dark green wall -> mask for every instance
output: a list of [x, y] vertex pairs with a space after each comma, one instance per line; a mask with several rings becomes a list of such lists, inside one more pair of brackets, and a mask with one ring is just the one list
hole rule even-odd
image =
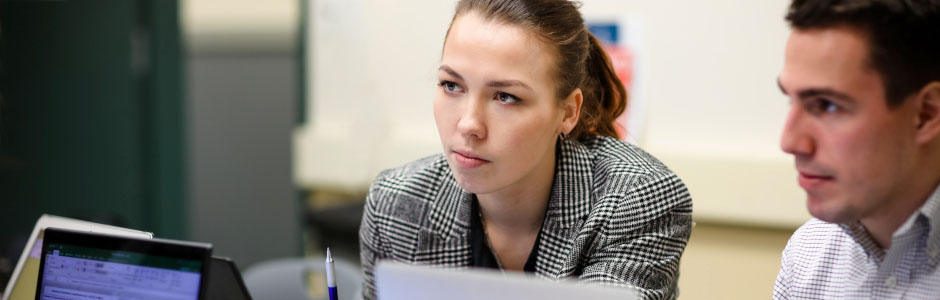
[[28, 235], [36, 218], [45, 213], [115, 224], [155, 232], [159, 237], [184, 238], [186, 234], [184, 159], [184, 125], [181, 48], [177, 1], [139, 0], [23, 1], [0, 1], [0, 119], [0, 244], [6, 248], [17, 236]]

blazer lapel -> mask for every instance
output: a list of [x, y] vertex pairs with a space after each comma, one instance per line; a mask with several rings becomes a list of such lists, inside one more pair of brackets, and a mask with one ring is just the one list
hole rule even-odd
[[574, 244], [575, 236], [590, 212], [592, 200], [593, 164], [593, 156], [585, 146], [575, 141], [568, 139], [559, 139], [559, 146], [557, 150], [555, 176], [543, 226], [540, 234], [539, 249], [536, 266], [536, 275], [557, 279], [568, 276], [574, 272], [578, 264], [578, 255], [570, 255]]
[[470, 218], [473, 195], [462, 189], [457, 183], [451, 171], [447, 168], [437, 194], [430, 200], [428, 217], [426, 221], [429, 226], [423, 226], [419, 234], [415, 262], [454, 266], [465, 266], [470, 264], [471, 257], [469, 239]]
[[[592, 170], [593, 156], [585, 146], [575, 141], [560, 138], [556, 154], [556, 166], [551, 195], [546, 211], [546, 216], [540, 234], [536, 271], [537, 276], [553, 278], [566, 277], [573, 273], [578, 264], [578, 255], [571, 255], [575, 236], [591, 210], [593, 177]], [[465, 266], [470, 264], [471, 257], [469, 241], [469, 233], [473, 194], [467, 192], [459, 186], [448, 167], [437, 194], [429, 204], [428, 226], [422, 226], [417, 246], [416, 262], [456, 266]]]

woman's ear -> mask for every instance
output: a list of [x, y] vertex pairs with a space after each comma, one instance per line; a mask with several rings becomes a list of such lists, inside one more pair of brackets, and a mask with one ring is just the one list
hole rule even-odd
[[940, 135], [940, 81], [934, 81], [927, 84], [915, 97], [918, 97], [915, 100], [918, 107], [915, 121], [916, 131], [916, 143], [921, 144], [930, 143]]
[[583, 94], [581, 88], [576, 88], [564, 99], [562, 103], [563, 117], [559, 133], [563, 133], [568, 134], [574, 129], [578, 122], [583, 101]]

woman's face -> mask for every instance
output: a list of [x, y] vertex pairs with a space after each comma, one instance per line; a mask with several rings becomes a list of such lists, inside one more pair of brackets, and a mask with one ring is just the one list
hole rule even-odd
[[[525, 192], [525, 187], [545, 185], [546, 177], [549, 185], [553, 176], [556, 137], [562, 132], [569, 132], [576, 122], [577, 111], [566, 113], [568, 105], [559, 105], [553, 83], [552, 68], [555, 56], [545, 44], [520, 27], [484, 20], [473, 12], [458, 17], [452, 24], [443, 49], [441, 66], [438, 71], [439, 84], [434, 99], [434, 115], [445, 155], [460, 185], [469, 192], [478, 194]], [[580, 90], [575, 98], [580, 102]]]

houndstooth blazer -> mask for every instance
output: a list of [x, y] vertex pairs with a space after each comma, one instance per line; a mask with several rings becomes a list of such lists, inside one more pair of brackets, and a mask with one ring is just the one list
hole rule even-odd
[[[595, 137], [583, 143], [561, 138], [557, 156], [554, 182], [541, 232], [535, 273], [538, 277], [554, 280], [576, 278], [582, 282], [638, 288], [644, 299], [672, 299], [676, 298], [679, 261], [691, 232], [692, 201], [688, 191], [679, 178], [657, 159], [633, 145], [608, 137]], [[385, 259], [415, 264], [428, 264], [466, 269], [471, 263], [470, 231], [472, 195], [458, 185], [443, 155], [437, 155], [416, 161], [395, 169], [383, 171], [372, 184], [366, 200], [360, 231], [360, 248], [364, 279], [363, 298], [375, 299], [373, 266], [379, 260]]]

